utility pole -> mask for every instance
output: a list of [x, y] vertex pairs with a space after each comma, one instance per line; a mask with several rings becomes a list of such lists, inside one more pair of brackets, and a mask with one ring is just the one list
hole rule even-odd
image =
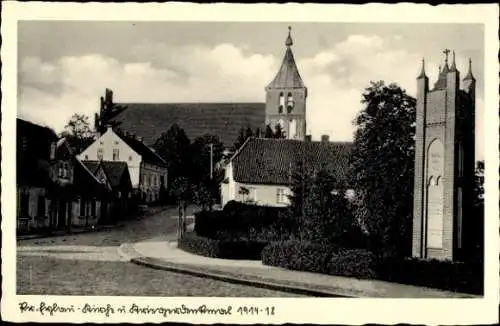
[[210, 178], [212, 181], [213, 177], [213, 143], [211, 143], [209, 144], [210, 148]]

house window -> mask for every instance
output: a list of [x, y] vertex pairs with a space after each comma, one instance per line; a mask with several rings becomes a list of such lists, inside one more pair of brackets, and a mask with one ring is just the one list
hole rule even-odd
[[103, 160], [104, 150], [103, 148], [98, 148], [97, 153], [97, 159], [99, 160]]
[[276, 202], [279, 204], [285, 204], [287, 203], [286, 199], [286, 194], [285, 189], [279, 188], [277, 189], [276, 198]]
[[20, 203], [20, 216], [23, 217], [28, 217], [29, 215], [29, 193], [23, 193], [21, 194]]
[[101, 139], [100, 144], [100, 145], [104, 145], [104, 143]]
[[46, 212], [46, 209], [45, 196], [39, 196], [37, 206], [38, 216], [45, 216]]
[[144, 186], [147, 187], [148, 185], [148, 178], [146, 177], [148, 177], [145, 173], [143, 176]]
[[85, 155], [85, 160], [88, 160], [88, 155]]
[[150, 177], [150, 184], [151, 186], [155, 186], [155, 175], [152, 174]]
[[132, 156], [129, 156], [128, 159], [130, 161], [132, 161]]
[[67, 179], [69, 176], [69, 163], [65, 162], [59, 162], [58, 167], [58, 177], [61, 178]]
[[113, 149], [113, 161], [115, 161], [119, 160], [119, 149], [115, 149], [117, 148]]

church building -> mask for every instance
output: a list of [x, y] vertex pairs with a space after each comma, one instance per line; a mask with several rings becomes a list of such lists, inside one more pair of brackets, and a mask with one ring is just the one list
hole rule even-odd
[[175, 123], [183, 129], [191, 141], [198, 137], [208, 134], [217, 136], [226, 148], [231, 148], [236, 141], [242, 128], [251, 130], [255, 134], [264, 133], [266, 126], [270, 125], [275, 131], [276, 124], [280, 124], [287, 139], [303, 140], [306, 135], [306, 108], [307, 90], [297, 68], [292, 50], [291, 26], [285, 42], [285, 54], [279, 70], [275, 77], [265, 89], [266, 103], [236, 103], [232, 102], [218, 103], [117, 103], [113, 102], [113, 92], [107, 88], [105, 96], [101, 98], [100, 112], [96, 116], [96, 129], [104, 130], [106, 125], [111, 125], [142, 139], [147, 146], [153, 146], [157, 139]]
[[453, 51], [451, 64], [448, 63], [449, 50], [444, 50], [446, 57], [443, 67], [439, 69], [438, 80], [430, 89], [423, 62], [421, 72], [417, 79], [416, 135], [415, 156], [414, 205], [412, 251], [414, 257], [461, 260], [469, 255], [477, 244], [476, 235], [479, 216], [473, 216], [475, 149], [475, 92], [476, 82], [471, 70], [471, 63], [469, 59], [469, 69], [464, 79], [460, 82], [460, 73], [457, 69]]

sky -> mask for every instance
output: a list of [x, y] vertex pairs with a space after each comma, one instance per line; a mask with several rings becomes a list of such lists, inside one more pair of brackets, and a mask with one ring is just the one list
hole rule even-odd
[[18, 26], [18, 117], [52, 127], [59, 133], [74, 113], [87, 114], [92, 120], [99, 107], [99, 97], [104, 95], [105, 88], [113, 89], [115, 102], [264, 102], [266, 86], [276, 74], [283, 58], [288, 27], [292, 26], [293, 50], [299, 71], [308, 89], [307, 114], [307, 130], [315, 140], [326, 134], [334, 141], [352, 140], [354, 129], [353, 120], [362, 107], [361, 94], [371, 81], [383, 80], [387, 83], [397, 83], [414, 97], [416, 92], [416, 78], [421, 68], [421, 61], [424, 57], [431, 86], [436, 81], [438, 66], [444, 63], [443, 49], [455, 50], [457, 66], [463, 78], [468, 70], [468, 58], [472, 59], [472, 70], [477, 82], [476, 111], [476, 155], [480, 160], [484, 154], [483, 138], [484, 98], [484, 26], [477, 24], [426, 24], [308, 23], [282, 22], [278, 23], [256, 22], [143, 22], [19, 21]]

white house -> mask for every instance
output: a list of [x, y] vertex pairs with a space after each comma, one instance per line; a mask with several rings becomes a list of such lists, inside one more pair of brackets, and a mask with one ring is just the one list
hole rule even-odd
[[137, 193], [148, 203], [158, 201], [160, 194], [160, 189], [167, 187], [167, 169], [166, 162], [148, 146], [144, 144], [140, 138], [122, 134], [114, 131], [111, 126], [107, 126], [107, 130], [92, 144], [81, 153], [78, 158], [84, 161], [109, 161], [126, 162], [129, 170], [132, 186]]
[[232, 200], [244, 202], [249, 201], [261, 206], [285, 206], [289, 205], [288, 197], [291, 193], [291, 186], [294, 169], [300, 161], [316, 169], [326, 168], [340, 181], [345, 180], [348, 167], [348, 159], [350, 152], [351, 144], [343, 142], [329, 142], [327, 137], [323, 137], [321, 141], [302, 140], [253, 138], [247, 140], [228, 162], [225, 169], [225, 178], [221, 186], [222, 206]]

